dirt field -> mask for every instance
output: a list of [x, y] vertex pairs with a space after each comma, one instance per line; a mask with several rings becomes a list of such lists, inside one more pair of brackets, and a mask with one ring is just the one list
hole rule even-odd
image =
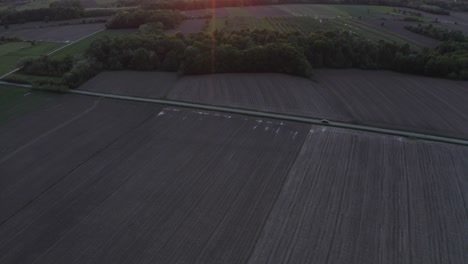
[[185, 33], [183, 34], [195, 33], [201, 31], [207, 19], [190, 19], [188, 20], [184, 20], [176, 29], [170, 30], [165, 31], [166, 34], [174, 34], [178, 32]]
[[112, 71], [110, 72], [103, 72], [81, 86], [80, 90], [92, 91], [96, 92], [137, 96], [151, 98], [161, 98], [165, 96], [169, 90], [173, 87], [177, 80], [177, 74], [170, 72], [155, 72], [121, 71]]
[[434, 26], [444, 28], [446, 29], [449, 30], [459, 30], [463, 32], [464, 34], [468, 35], [468, 21], [466, 24], [462, 24], [446, 23], [439, 23]]
[[378, 263], [382, 261], [386, 263], [465, 263], [468, 255], [463, 249], [467, 247], [468, 223], [466, 216], [467, 186], [467, 149], [449, 147], [442, 145], [408, 141], [390, 137], [313, 127], [274, 207], [248, 263]]
[[382, 127], [431, 133], [459, 137], [466, 137], [468, 129], [468, 86], [467, 82], [460, 82], [407, 75], [382, 71], [338, 70], [321, 70], [316, 73], [316, 81], [311, 81], [301, 78], [276, 74], [261, 74], [257, 75], [247, 74], [230, 74], [210, 76], [187, 76], [180, 79], [173, 90], [169, 94], [169, 98], [179, 100], [201, 102], [211, 104], [233, 106], [324, 118]]
[[284, 74], [219, 74], [217, 75], [211, 75], [185, 76], [178, 81], [175, 86], [170, 92], [168, 98], [186, 101], [196, 101], [210, 104], [234, 106], [244, 108], [250, 108], [272, 112], [292, 113], [307, 116], [318, 116], [331, 119], [344, 119], [340, 112], [336, 111], [332, 101], [327, 98], [315, 89], [311, 88], [311, 82], [304, 78], [282, 75]]
[[468, 148], [378, 135], [219, 113], [109, 100], [71, 95], [52, 95], [54, 100], [46, 106], [0, 125], [0, 145], [3, 151], [0, 160], [0, 263], [17, 263], [322, 263], [373, 264], [382, 259], [395, 263], [451, 263], [462, 264], [468, 257], [466, 252], [468, 231], [464, 203], [468, 202], [466, 177]]
[[207, 12], [212, 12], [216, 18], [227, 17], [229, 16], [229, 12], [224, 8], [216, 8], [212, 9], [207, 9], [191, 10], [183, 11], [184, 14], [190, 17], [196, 17], [203, 16], [207, 14]]
[[10, 37], [15, 37], [19, 38], [23, 40], [32, 40], [48, 42], [69, 42], [77, 40], [86, 36], [92, 33], [105, 28], [105, 24], [102, 23], [98, 24], [84, 24], [63, 26], [49, 27], [30, 29], [26, 29], [7, 31], [0, 35]]
[[95, 0], [80, 0], [81, 3], [84, 8], [94, 8], [99, 6], [96, 2]]
[[[434, 48], [440, 44], [441, 44], [441, 41], [436, 40], [416, 33], [409, 31], [404, 28], [406, 26], [414, 26], [420, 24], [424, 24], [422, 23], [401, 21], [389, 20], [384, 21], [373, 19], [375, 20], [369, 20], [363, 21], [366, 23], [374, 27], [389, 31], [404, 37], [420, 45]], [[381, 25], [382, 21], [385, 23], [383, 27]]]

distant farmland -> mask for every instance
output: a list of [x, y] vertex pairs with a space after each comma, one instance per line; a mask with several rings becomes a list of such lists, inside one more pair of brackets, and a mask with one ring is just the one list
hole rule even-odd
[[[403, 26], [415, 23], [404, 19], [415, 19], [422, 23], [432, 22], [435, 18], [443, 19], [437, 16], [418, 11], [422, 16], [417, 16], [406, 13], [397, 12], [397, 8], [381, 6], [349, 5], [327, 5], [305, 4], [290, 4], [288, 5], [260, 6], [237, 7], [184, 11], [190, 17], [195, 17], [205, 15], [209, 12], [214, 12], [214, 18], [206, 29], [210, 31], [222, 29], [229, 31], [237, 31], [245, 29], [274, 30], [283, 32], [298, 31], [307, 34], [318, 31], [339, 30], [351, 31], [372, 41], [384, 40], [401, 43], [408, 43], [414, 48], [419, 48], [425, 46], [432, 47], [441, 42], [406, 31]], [[402, 27], [395, 27], [396, 23]], [[406, 7], [402, 10], [411, 10]], [[461, 21], [463, 19], [456, 17]]]
[[61, 26], [47, 27], [16, 30], [3, 33], [2, 36], [9, 37], [15, 37], [24, 40], [31, 40], [49, 42], [71, 42], [77, 40], [97, 31], [105, 28], [104, 23], [96, 23], [94, 24], [84, 24]]
[[[50, 102], [0, 124], [0, 180], [0, 263], [5, 263], [322, 263], [374, 264], [384, 259], [391, 263], [440, 263], [441, 258], [447, 263], [463, 264], [466, 257], [468, 223], [466, 219], [466, 178], [468, 150], [461, 147], [366, 133], [220, 113], [69, 95], [48, 94]], [[22, 96], [14, 99], [18, 104], [27, 98]]]
[[461, 82], [421, 77], [381, 71], [343, 70], [319, 70], [315, 81], [277, 74], [266, 75], [244, 74], [232, 74], [208, 76], [187, 76], [178, 81], [175, 87], [169, 94], [169, 98], [186, 101], [192, 101], [218, 105], [236, 106], [278, 112], [283, 112], [301, 115], [318, 117], [377, 126], [459, 137], [466, 137], [468, 129], [468, 104], [468, 95], [467, 82]]
[[54, 50], [62, 46], [64, 44], [58, 43], [39, 42], [34, 44], [26, 42], [10, 42], [8, 43], [0, 44], [0, 76], [18, 67], [22, 59], [29, 57], [36, 57], [45, 54]]
[[[385, 71], [343, 70], [318, 70], [313, 80], [280, 74], [227, 74], [186, 76], [177, 79], [176, 74], [159, 72], [155, 73], [110, 72], [102, 73], [83, 85], [78, 89], [113, 94], [137, 96], [151, 98], [162, 98], [224, 106], [228, 106], [327, 119], [374, 126], [449, 136], [466, 138], [468, 127], [468, 90], [466, 81], [453, 81], [408, 75]], [[136, 86], [128, 83], [139, 79], [140, 85]]]

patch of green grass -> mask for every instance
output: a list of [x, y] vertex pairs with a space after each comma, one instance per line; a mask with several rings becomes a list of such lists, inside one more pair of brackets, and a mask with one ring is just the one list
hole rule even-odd
[[226, 19], [222, 18], [216, 18], [208, 21], [208, 26], [206, 29], [206, 31], [211, 32], [216, 30], [220, 30], [225, 28], [226, 26]]
[[375, 18], [380, 17], [385, 14], [389, 14], [393, 12], [393, 7], [379, 6], [355, 5], [335, 5], [334, 8], [340, 12], [348, 15], [349, 16], [367, 18]]
[[27, 42], [10, 42], [0, 45], [0, 56], [6, 55], [6, 54], [17, 51], [22, 49], [27, 48], [31, 46], [31, 44]]
[[21, 5], [16, 6], [16, 10], [23, 10], [32, 9], [45, 8], [49, 7], [50, 3], [54, 2], [56, 0], [30, 0], [32, 1], [28, 1], [28, 3]]
[[228, 12], [230, 16], [234, 17], [238, 17], [251, 16], [244, 8], [240, 7], [227, 7], [229, 8], [225, 8]]
[[29, 89], [21, 88], [0, 84], [0, 123], [5, 122], [28, 112], [48, 102], [52, 98], [46, 94], [39, 92], [33, 92]]
[[123, 35], [131, 34], [137, 32], [137, 31], [132, 29], [130, 30], [105, 30], [97, 33], [84, 39], [73, 44], [57, 52], [52, 55], [54, 57], [64, 57], [68, 55], [74, 55], [83, 54], [93, 41], [103, 37], [115, 37]]
[[359, 29], [361, 34], [366, 35], [369, 39], [376, 40], [380, 40], [380, 39], [401, 44], [408, 43], [412, 48], [416, 49], [420, 49], [423, 45], [412, 40], [397, 34], [384, 29], [378, 29], [364, 23], [358, 20], [354, 19], [347, 19], [343, 20]]
[[29, 57], [35, 57], [46, 54], [62, 46], [62, 43], [58, 43], [38, 42], [34, 45], [32, 45], [27, 42], [13, 42], [0, 45], [0, 76], [18, 67], [22, 59]]
[[225, 25], [224, 29], [228, 31], [239, 31], [244, 29], [257, 30], [273, 30], [274, 28], [272, 24], [266, 19], [265, 18], [251, 17], [232, 17], [226, 19]]

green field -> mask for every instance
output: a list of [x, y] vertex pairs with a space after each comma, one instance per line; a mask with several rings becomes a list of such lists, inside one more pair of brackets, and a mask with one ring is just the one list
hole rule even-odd
[[[5, 74], [12, 70], [16, 69], [19, 65], [22, 59], [28, 57], [33, 57], [46, 54], [63, 46], [63, 44], [57, 43], [39, 43], [33, 46], [27, 42], [13, 42], [0, 45], [0, 58], [2, 62], [0, 65], [0, 75]], [[51, 55], [53, 57], [64, 57], [68, 55], [78, 55], [84, 53], [91, 43], [95, 40], [104, 37], [114, 37], [134, 33], [136, 30], [105, 30], [73, 44]], [[60, 82], [60, 78], [45, 76], [35, 76], [17, 73], [4, 77], [4, 79], [2, 80], [20, 83], [32, 84], [36, 81], [43, 81]]]
[[11, 42], [0, 45], [0, 62], [1, 60], [0, 69], [0, 76], [8, 72], [17, 68], [21, 60], [28, 57], [34, 57], [46, 54], [58, 48], [64, 44], [58, 43], [38, 42], [34, 46], [27, 42]]
[[33, 92], [29, 89], [19, 88], [11, 86], [5, 85], [0, 84], [0, 123], [5, 122], [15, 117], [19, 116], [44, 104], [52, 98], [41, 92]]
[[32, 1], [28, 1], [26, 4], [20, 5], [15, 6], [15, 9], [18, 10], [36, 9], [41, 8], [46, 8], [50, 6], [48, 5], [56, 0], [30, 0]]
[[[58, 48], [64, 44], [60, 44], [57, 46], [52, 46], [48, 47], [44, 46], [37, 47], [32, 51], [27, 48], [21, 53], [13, 48], [12, 45], [7, 45], [3, 50], [1, 45], [0, 47], [0, 54], [3, 54], [2, 51], [13, 50], [3, 56], [0, 56], [2, 63], [0, 66], [0, 74], [2, 75], [18, 67], [22, 58], [46, 54]], [[53, 57], [64, 57], [68, 55], [78, 55], [84, 53], [91, 43], [95, 40], [104, 37], [112, 37], [134, 33], [136, 30], [105, 30], [73, 44], [51, 55]], [[20, 83], [32, 84], [36, 81], [45, 81], [60, 82], [60, 78], [45, 76], [35, 76], [16, 73], [3, 78], [5, 79], [2, 80]], [[15, 46], [20, 47], [18, 43]], [[51, 45], [56, 43], [47, 43]], [[24, 54], [30, 54], [27, 56]]]
[[229, 7], [225, 8], [228, 12], [230, 16], [234, 17], [251, 16], [244, 8], [240, 7]]
[[380, 40], [384, 40], [401, 44], [408, 43], [413, 48], [420, 49], [422, 45], [412, 40], [395, 33], [389, 31], [384, 29], [379, 29], [366, 24], [356, 19], [344, 19], [338, 20], [342, 23], [354, 28], [354, 31], [361, 36], [366, 37], [371, 40], [377, 41]]
[[52, 55], [54, 57], [64, 57], [68, 55], [75, 55], [84, 53], [93, 41], [103, 37], [114, 37], [129, 34], [135, 33], [136, 31], [132, 29], [130, 30], [105, 30], [97, 33], [93, 35], [75, 43], [57, 52]]
[[269, 23], [267, 19], [263, 18], [249, 17], [235, 17], [231, 18], [227, 18], [225, 24], [225, 30], [230, 31], [239, 31], [244, 29], [257, 30], [274, 30], [274, 26]]
[[313, 32], [324, 31], [344, 30], [353, 32], [362, 37], [374, 41], [384, 40], [403, 44], [407, 42], [417, 49], [417, 45], [410, 40], [389, 31], [375, 28], [364, 23], [357, 19], [345, 18], [316, 18], [309, 16], [292, 16], [288, 17], [267, 17], [263, 18], [253, 17], [236, 17], [220, 18], [212, 20], [210, 25], [207, 30], [211, 31], [215, 29], [223, 29], [227, 31], [238, 31], [246, 29], [271, 30], [282, 32], [292, 32], [296, 31], [305, 34], [309, 34]]
[[287, 32], [296, 31], [301, 32], [305, 34], [308, 34], [312, 32], [323, 31], [332, 31], [338, 29], [337, 25], [332, 18], [331, 20], [326, 19], [316, 18], [306, 16], [304, 17], [270, 17], [266, 19], [272, 26], [276, 30], [282, 32]]
[[392, 7], [380, 6], [376, 6], [354, 5], [336, 5], [332, 7], [337, 10], [337, 12], [341, 13], [341, 14], [354, 17], [371, 18], [376, 18], [380, 17], [385, 14], [389, 14], [392, 13], [393, 9]]
[[208, 20], [208, 25], [205, 29], [206, 31], [211, 32], [217, 30], [225, 29], [226, 25], [226, 19], [222, 18], [216, 18], [214, 19]]

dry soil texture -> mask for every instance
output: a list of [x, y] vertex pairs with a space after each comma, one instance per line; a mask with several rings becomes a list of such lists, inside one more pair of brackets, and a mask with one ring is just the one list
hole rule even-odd
[[398, 138], [313, 127], [267, 221], [248, 263], [420, 263], [466, 263], [468, 256], [466, 249], [468, 241], [468, 220], [466, 215], [468, 158], [466, 149], [404, 140]]
[[0, 144], [3, 150], [0, 162], [0, 263], [205, 263], [321, 263], [372, 264], [380, 262], [406, 264], [465, 263], [468, 259], [468, 221], [466, 213], [468, 198], [468, 149], [460, 147], [336, 129], [212, 112], [173, 108], [68, 95], [56, 95], [56, 100], [47, 106], [1, 125]]
[[205, 75], [185, 76], [179, 80], [169, 94], [170, 99], [201, 102], [210, 104], [230, 106], [255, 109], [272, 112], [290, 113], [307, 116], [307, 115], [318, 116], [331, 119], [342, 119], [343, 117], [340, 112], [335, 110], [338, 106], [333, 105], [333, 102], [311, 86], [312, 84], [310, 80], [304, 78], [289, 76], [281, 74], [218, 74], [216, 75]]
[[[435, 39], [431, 38], [409, 31], [404, 28], [406, 26], [416, 26], [419, 24], [425, 24], [423, 23], [412, 22], [393, 20], [386, 20], [384, 21], [380, 20], [375, 19], [371, 20], [367, 20], [364, 22], [378, 29], [383, 30], [389, 31], [403, 37], [407, 39], [410, 44], [413, 43], [419, 46], [424, 46], [433, 48], [437, 46], [442, 43], [442, 42]], [[384, 26], [381, 26], [382, 21], [384, 24]]]
[[316, 81], [279, 74], [231, 74], [196, 76], [187, 76], [180, 79], [173, 90], [169, 94], [169, 98], [179, 100], [201, 102], [211, 104], [232, 106], [323, 118], [369, 125], [427, 133], [467, 138], [468, 123], [468, 82], [460, 82], [415, 76], [383, 71], [341, 70], [321, 70], [316, 73]]
[[[157, 113], [158, 106], [146, 107], [128, 103], [93, 100], [81, 97], [74, 101], [67, 97], [58, 104], [62, 107], [42, 111], [42, 118], [35, 115], [25, 117], [3, 127], [2, 144], [7, 143], [19, 134], [27, 133], [31, 135], [7, 150], [0, 164], [1, 181], [0, 263], [7, 263], [184, 263], [212, 263], [216, 262], [237, 263], [246, 261], [285, 181], [308, 131], [304, 125], [265, 121], [261, 122], [243, 117], [171, 108]], [[48, 123], [48, 128], [34, 133], [29, 130], [36, 124], [42, 125], [41, 121]]]
[[103, 72], [81, 86], [80, 85], [80, 90], [123, 95], [128, 95], [151, 98], [159, 98], [164, 97], [167, 93], [175, 84], [177, 80], [177, 74], [168, 72], [149, 72], [127, 71], [112, 71], [110, 72]]
[[2, 32], [2, 36], [12, 37], [16, 37], [23, 40], [31, 40], [49, 42], [69, 42], [77, 40], [97, 31], [105, 28], [105, 25], [102, 23], [97, 23], [95, 24], [84, 24], [61, 26], [48, 27], [16, 30], [6, 31]]

